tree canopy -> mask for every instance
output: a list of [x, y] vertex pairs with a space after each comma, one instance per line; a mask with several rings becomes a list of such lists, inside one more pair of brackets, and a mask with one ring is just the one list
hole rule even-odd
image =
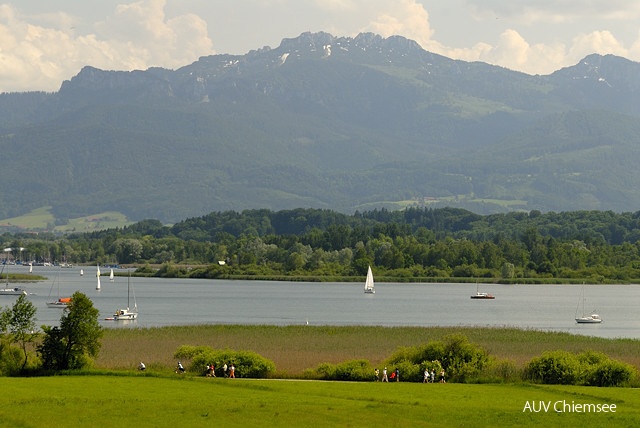
[[376, 210], [348, 215], [326, 210], [302, 208], [275, 212], [264, 209], [239, 212], [218, 212], [186, 220], [171, 226], [164, 226], [153, 220], [146, 220], [131, 226], [90, 233], [61, 236], [49, 235], [6, 234], [1, 237], [6, 247], [25, 247], [34, 260], [83, 264], [114, 264], [161, 265], [160, 269], [145, 268], [144, 272], [160, 276], [214, 278], [242, 275], [340, 277], [364, 275], [369, 264], [376, 268], [376, 274], [409, 280], [428, 278], [484, 278], [495, 281], [521, 281], [525, 278], [555, 279], [561, 281], [626, 282], [640, 278], [640, 213], [615, 213], [610, 211], [542, 212], [536, 211], [482, 216], [462, 209], [449, 208], [437, 209], [411, 207], [401, 211]]
[[92, 301], [84, 294], [78, 291], [72, 295], [71, 303], [64, 311], [60, 319], [60, 326], [42, 326], [44, 337], [42, 344], [38, 348], [38, 352], [42, 359], [43, 368], [54, 370], [79, 369], [89, 365], [92, 357], [96, 356], [100, 348], [100, 340], [104, 331], [98, 322], [99, 311], [94, 307]]
[[21, 294], [17, 299], [12, 307], [4, 309], [0, 314], [0, 331], [9, 334], [9, 341], [20, 345], [24, 359], [19, 370], [24, 370], [28, 361], [28, 353], [27, 344], [32, 342], [36, 335], [34, 332], [36, 328], [36, 319], [35, 321], [36, 308], [34, 304], [29, 300], [25, 294]]

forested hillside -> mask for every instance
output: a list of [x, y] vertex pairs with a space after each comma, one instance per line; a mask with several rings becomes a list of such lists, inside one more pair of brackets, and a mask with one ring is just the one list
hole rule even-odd
[[240, 55], [211, 55], [173, 71], [159, 68], [129, 72], [100, 70], [88, 65], [53, 93], [0, 94], [0, 219], [9, 219], [49, 205], [56, 224], [106, 211], [123, 213], [130, 222], [152, 217], [166, 224], [220, 210], [322, 208], [348, 213], [384, 208], [396, 210], [408, 207], [460, 207], [482, 214], [513, 211], [638, 210], [640, 199], [640, 64], [619, 57], [590, 55], [577, 64], [546, 76], [532, 76], [478, 62], [457, 61], [424, 50], [416, 43], [401, 37], [384, 38], [368, 32], [354, 37], [337, 37], [320, 31], [285, 40], [275, 48], [266, 47]]
[[136, 264], [139, 272], [163, 276], [183, 276], [211, 278], [251, 277], [264, 278], [332, 279], [363, 276], [370, 264], [379, 276], [408, 281], [426, 281], [479, 280], [499, 282], [625, 282], [640, 281], [640, 212], [619, 214], [599, 211], [507, 213], [482, 216], [462, 209], [412, 209], [401, 211], [376, 210], [348, 215], [328, 210], [302, 209], [280, 211], [260, 210], [214, 212], [204, 217], [192, 218], [169, 227], [156, 220], [146, 220], [125, 228], [63, 237], [2, 234], [2, 244], [9, 248], [24, 248], [28, 258], [37, 261], [64, 261], [76, 264]]

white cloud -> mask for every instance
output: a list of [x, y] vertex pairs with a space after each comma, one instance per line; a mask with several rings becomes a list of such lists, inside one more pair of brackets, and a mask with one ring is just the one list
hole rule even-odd
[[430, 26], [428, 13], [422, 5], [413, 0], [397, 0], [393, 2], [383, 2], [387, 7], [380, 6], [377, 13], [362, 29], [362, 31], [370, 31], [381, 35], [387, 37], [394, 35], [400, 35], [414, 40], [423, 46], [428, 46], [432, 43], [431, 39], [433, 32]]
[[117, 68], [119, 64], [123, 64], [127, 69], [136, 68], [145, 68], [155, 65], [160, 65], [166, 67], [179, 67], [195, 60], [201, 55], [213, 53], [212, 43], [207, 33], [207, 23], [195, 14], [184, 14], [168, 20], [164, 12], [166, 0], [143, 0], [134, 3], [118, 5], [114, 15], [95, 25], [97, 37], [101, 40], [107, 41], [111, 47], [113, 58], [107, 57], [110, 62], [106, 64], [107, 68]]
[[[515, 30], [509, 29], [502, 33], [497, 44], [493, 46], [485, 43], [479, 43], [469, 49], [445, 49], [444, 54], [453, 58], [471, 61], [481, 61], [532, 74], [548, 74], [565, 66], [576, 64], [584, 57], [593, 53], [612, 54], [630, 58], [633, 53], [624, 47], [609, 31], [595, 32], [576, 36], [569, 47], [562, 43], [550, 44], [531, 44], [526, 40]], [[640, 54], [640, 40], [636, 45]]]
[[[75, 18], [62, 14], [34, 17], [20, 16], [17, 10], [7, 5], [0, 5], [0, 91], [57, 90], [62, 81], [73, 76], [86, 64], [101, 68], [122, 70], [145, 69], [152, 66], [179, 67], [196, 60], [199, 56], [213, 53], [213, 44], [208, 35], [206, 21], [193, 14], [185, 14], [169, 18], [164, 15], [165, 0], [142, 0], [132, 3], [118, 6], [110, 17], [94, 25], [92, 33], [77, 35], [71, 25]], [[37, 21], [46, 24], [40, 25], [29, 24]]]
[[627, 56], [630, 52], [608, 31], [597, 31], [587, 34], [580, 34], [574, 38], [569, 54], [569, 56], [574, 58], [583, 57], [591, 53], [612, 54], [623, 56]]
[[626, 0], [531, 0], [526, 2], [506, 0], [447, 0], [447, 6], [428, 0], [242, 0], [244, 6], [225, 0], [103, 0], [95, 5], [80, 5], [73, 0], [43, 3], [39, 0], [2, 0], [0, 7], [0, 91], [57, 90], [62, 81], [73, 76], [85, 65], [118, 70], [145, 69], [152, 66], [175, 68], [191, 63], [201, 56], [214, 53], [213, 33], [216, 50], [241, 54], [266, 45], [276, 46], [282, 38], [295, 37], [303, 31], [327, 31], [337, 36], [354, 36], [360, 32], [369, 31], [385, 36], [400, 35], [417, 41], [424, 49], [456, 59], [486, 62], [533, 74], [546, 74], [575, 63], [590, 53], [611, 53], [635, 60], [640, 59], [640, 35], [636, 24], [640, 16], [640, 3]]
[[525, 72], [531, 74], [547, 74], [558, 69], [558, 65], [566, 60], [565, 47], [561, 44], [554, 45], [530, 44], [515, 30], [506, 30], [500, 36], [498, 43], [494, 45], [479, 43], [470, 48], [460, 48], [446, 49], [441, 53], [450, 57], [467, 61], [480, 61], [502, 66], [513, 70]]
[[605, 1], [599, 0], [532, 0], [524, 1], [498, 0], [467, 0], [467, 4], [473, 9], [477, 17], [508, 18], [530, 23], [548, 23], [573, 22], [590, 18], [596, 17], [600, 20], [635, 20], [640, 18], [640, 4], [629, 0], [609, 0]]

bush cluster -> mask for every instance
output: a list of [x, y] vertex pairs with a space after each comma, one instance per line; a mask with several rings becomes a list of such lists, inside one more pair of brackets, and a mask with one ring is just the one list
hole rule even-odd
[[525, 378], [532, 381], [549, 384], [604, 386], [619, 386], [628, 383], [634, 376], [635, 370], [631, 365], [611, 359], [604, 354], [589, 351], [579, 354], [575, 354], [565, 351], [551, 351], [531, 360], [525, 368]]
[[375, 380], [375, 376], [374, 369], [368, 360], [353, 360], [334, 365], [335, 364], [324, 363], [318, 366], [318, 367], [315, 371], [315, 377], [320, 379], [327, 380], [358, 381], [370, 381]]
[[223, 368], [224, 364], [228, 365], [232, 364], [236, 367], [235, 374], [236, 377], [252, 378], [267, 378], [271, 374], [275, 372], [275, 363], [252, 351], [216, 350], [207, 346], [197, 346], [183, 345], [175, 352], [174, 357], [178, 359], [187, 360], [191, 361], [187, 368], [189, 372], [204, 374], [208, 365], [213, 364], [215, 368], [215, 372], [216, 376], [224, 376]]
[[454, 334], [445, 337], [440, 341], [432, 341], [422, 346], [406, 348], [401, 348], [392, 355], [386, 362], [387, 366], [399, 369], [403, 380], [417, 382], [422, 381], [424, 369], [434, 370], [438, 374], [443, 368], [447, 379], [459, 382], [465, 382], [479, 375], [489, 362], [488, 354], [484, 349], [470, 342], [467, 337], [461, 334]]

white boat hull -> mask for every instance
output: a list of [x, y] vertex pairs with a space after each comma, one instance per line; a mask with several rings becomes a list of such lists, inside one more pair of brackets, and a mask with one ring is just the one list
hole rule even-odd
[[473, 295], [469, 297], [472, 299], [495, 299], [495, 296], [492, 295], [484, 292], [477, 292], [476, 295]]
[[47, 302], [46, 305], [50, 308], [56, 308], [63, 309], [67, 307], [68, 305], [68, 303], [60, 302]]
[[29, 294], [24, 290], [19, 288], [14, 288], [12, 289], [8, 288], [6, 289], [0, 289], [0, 295], [25, 295]]
[[602, 320], [599, 316], [594, 314], [595, 315], [577, 318], [575, 319], [577, 323], [584, 323], [588, 324], [595, 323], [600, 323], [603, 321]]
[[123, 309], [116, 311], [113, 318], [115, 321], [122, 320], [133, 320], [137, 319], [137, 312], [131, 312], [127, 309]]

